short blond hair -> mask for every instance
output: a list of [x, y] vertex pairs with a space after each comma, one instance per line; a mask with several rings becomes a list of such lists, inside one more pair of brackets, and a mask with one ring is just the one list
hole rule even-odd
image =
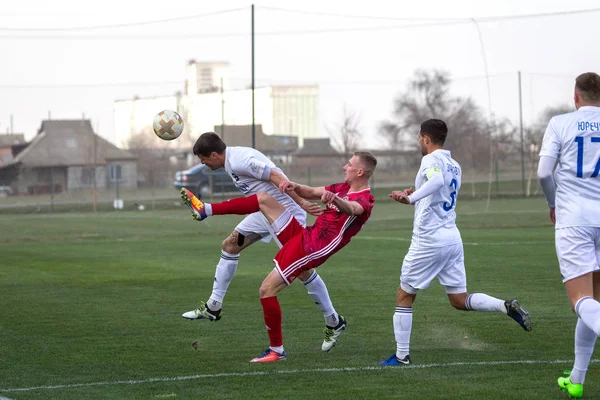
[[354, 156], [357, 156], [363, 165], [363, 169], [365, 170], [365, 175], [370, 178], [374, 172], [376, 168], [377, 164], [377, 159], [370, 152], [362, 151], [358, 151], [353, 153]]

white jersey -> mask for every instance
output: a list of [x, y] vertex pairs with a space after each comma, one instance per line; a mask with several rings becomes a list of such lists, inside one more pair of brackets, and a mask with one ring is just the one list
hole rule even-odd
[[431, 173], [442, 173], [444, 183], [441, 189], [415, 203], [415, 210], [413, 234], [410, 248], [437, 247], [444, 247], [451, 244], [462, 243], [460, 233], [456, 225], [456, 215], [455, 211], [457, 198], [461, 185], [461, 166], [452, 158], [449, 150], [436, 150], [423, 157], [420, 168], [415, 181], [415, 190], [419, 189], [427, 180]]
[[227, 146], [225, 151], [226, 153], [224, 168], [233, 180], [235, 186], [243, 193], [247, 196], [263, 192], [269, 194], [273, 197], [286, 208], [290, 210], [297, 220], [301, 222], [306, 220], [306, 213], [289, 195], [281, 193], [277, 187], [269, 181], [271, 169], [275, 169], [283, 173], [276, 165], [263, 154], [255, 149], [247, 147], [231, 147]]
[[554, 173], [556, 184], [556, 228], [583, 226], [600, 227], [600, 107], [585, 106], [574, 112], [556, 116], [551, 119], [544, 135], [540, 156], [548, 156], [558, 159], [558, 164]]

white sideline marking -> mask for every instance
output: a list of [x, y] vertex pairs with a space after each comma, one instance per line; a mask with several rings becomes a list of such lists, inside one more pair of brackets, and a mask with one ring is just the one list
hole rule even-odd
[[[463, 242], [463, 245], [478, 246], [494, 246], [517, 245], [526, 245], [549, 244], [554, 244], [554, 241], [521, 241], [517, 242]], [[362, 236], [355, 236], [352, 240], [362, 239], [363, 240], [371, 240], [390, 241], [394, 241], [409, 242], [412, 240], [408, 238], [394, 237], [384, 237]]]
[[[396, 367], [371, 366], [361, 367], [333, 368], [300, 369], [292, 370], [267, 371], [207, 374], [175, 377], [152, 378], [139, 380], [130, 380], [106, 382], [97, 382], [73, 384], [52, 385], [18, 388], [0, 389], [0, 392], [21, 392], [39, 390], [62, 389], [97, 386], [128, 385], [161, 382], [234, 377], [243, 377], [260, 376], [284, 374], [296, 374], [330, 372], [349, 372], [360, 371], [383, 370], [383, 369], [400, 371], [408, 369], [421, 369], [466, 366], [495, 366], [499, 365], [534, 364], [571, 364], [574, 360], [515, 360], [513, 361], [460, 362], [446, 363], [420, 364]], [[599, 363], [600, 359], [592, 359], [589, 363]], [[0, 400], [4, 400], [6, 398], [0, 397]]]

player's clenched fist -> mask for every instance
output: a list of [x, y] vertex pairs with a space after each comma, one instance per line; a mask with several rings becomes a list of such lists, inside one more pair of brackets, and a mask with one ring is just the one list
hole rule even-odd
[[337, 195], [329, 191], [325, 190], [322, 195], [321, 200], [324, 204], [330, 204], [335, 198], [336, 196]]
[[290, 191], [294, 191], [295, 189], [298, 185], [295, 183], [288, 180], [285, 180], [281, 182], [279, 186], [279, 189], [281, 193], [285, 193]]

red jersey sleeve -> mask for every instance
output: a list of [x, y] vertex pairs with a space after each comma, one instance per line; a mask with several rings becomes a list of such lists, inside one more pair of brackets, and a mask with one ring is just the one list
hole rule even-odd
[[354, 198], [351, 199], [351, 201], [354, 201], [361, 205], [364, 211], [360, 217], [363, 223], [369, 218], [375, 201], [374, 196], [369, 192], [361, 193]]
[[345, 185], [347, 186], [347, 183], [343, 182], [339, 183], [337, 183], [326, 186], [325, 185], [325, 190], [335, 193], [336, 193], [340, 192]]

